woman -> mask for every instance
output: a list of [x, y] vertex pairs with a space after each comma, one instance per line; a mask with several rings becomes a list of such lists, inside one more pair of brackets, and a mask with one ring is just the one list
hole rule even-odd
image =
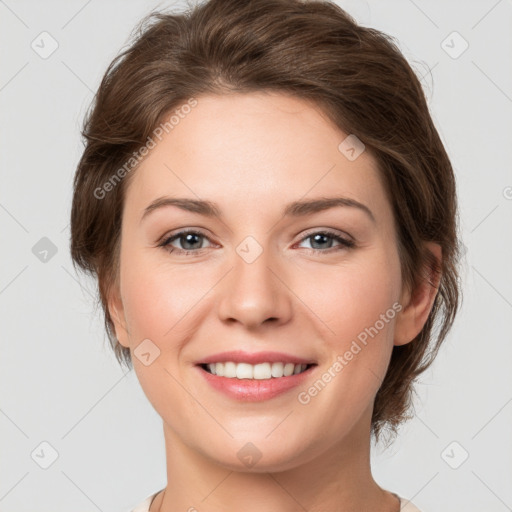
[[374, 29], [361, 27], [337, 5], [324, 1], [274, 0], [212, 0], [181, 14], [157, 13], [145, 19], [133, 44], [108, 67], [84, 127], [86, 146], [74, 179], [71, 251], [75, 265], [97, 276], [107, 332], [119, 362], [135, 369], [144, 392], [163, 421], [167, 466], [167, 486], [148, 497], [135, 511], [294, 511], [298, 510], [379, 511], [418, 510], [410, 501], [376, 484], [370, 469], [370, 438], [392, 437], [410, 414], [414, 379], [429, 367], [452, 324], [459, 304], [457, 200], [453, 169], [432, 121], [419, 80], [390, 38]]

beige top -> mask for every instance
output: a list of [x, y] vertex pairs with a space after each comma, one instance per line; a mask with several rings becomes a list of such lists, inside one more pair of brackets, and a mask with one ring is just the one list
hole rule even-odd
[[[156, 492], [148, 497], [141, 503], [129, 512], [149, 512], [150, 506], [152, 502], [155, 497], [160, 491]], [[401, 512], [422, 512], [411, 502], [400, 496], [395, 493], [392, 493], [400, 499], [401, 507]]]

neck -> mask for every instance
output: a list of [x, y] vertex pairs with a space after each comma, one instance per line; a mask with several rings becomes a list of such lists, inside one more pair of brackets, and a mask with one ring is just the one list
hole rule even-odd
[[373, 479], [370, 466], [370, 429], [371, 409], [339, 444], [303, 463], [288, 470], [251, 472], [231, 470], [184, 444], [172, 429], [164, 423], [168, 482], [164, 492], [159, 493], [151, 505], [151, 512], [174, 512], [186, 510], [195, 511], [222, 512], [226, 510], [243, 510], [247, 512], [286, 512], [326, 510], [351, 511], [372, 510], [376, 512], [396, 512], [400, 510], [399, 500], [393, 494], [380, 488]]

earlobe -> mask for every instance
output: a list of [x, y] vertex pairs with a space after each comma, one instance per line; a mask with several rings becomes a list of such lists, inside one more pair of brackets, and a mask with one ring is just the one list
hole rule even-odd
[[421, 331], [427, 320], [433, 305], [439, 286], [441, 275], [439, 270], [441, 266], [442, 250], [440, 245], [433, 242], [428, 242], [425, 245], [435, 259], [437, 263], [431, 262], [427, 263], [424, 271], [423, 278], [417, 286], [415, 290], [404, 290], [401, 303], [403, 307], [397, 318], [395, 325], [394, 341], [394, 345], [404, 345], [412, 341]]
[[114, 325], [116, 337], [119, 342], [122, 346], [127, 348], [129, 347], [128, 334], [122, 301], [119, 288], [115, 285], [109, 293], [108, 308], [110, 316]]

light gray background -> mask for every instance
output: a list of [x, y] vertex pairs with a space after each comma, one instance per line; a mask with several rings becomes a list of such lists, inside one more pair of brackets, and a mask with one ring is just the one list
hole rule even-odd
[[[1, 173], [0, 220], [2, 232], [0, 299], [2, 334], [0, 428], [1, 435], [0, 512], [125, 511], [166, 484], [162, 422], [145, 397], [132, 370], [124, 375], [107, 346], [100, 311], [94, 309], [95, 283], [74, 274], [68, 250], [72, 176], [82, 148], [79, 131], [85, 111], [109, 62], [126, 43], [135, 23], [153, 8], [183, 5], [162, 2], [81, 0], [44, 2], [0, 0], [0, 51]], [[434, 366], [418, 384], [417, 417], [402, 428], [400, 438], [385, 453], [377, 447], [372, 456], [374, 475], [380, 485], [414, 501], [423, 512], [500, 512], [512, 509], [512, 333], [512, 168], [512, 1], [352, 0], [339, 3], [363, 25], [377, 28], [397, 37], [404, 53], [423, 81], [435, 121], [457, 173], [463, 234], [468, 260], [463, 270], [464, 302], [459, 317]], [[58, 49], [45, 60], [30, 46], [45, 30], [58, 42]], [[44, 263], [32, 251], [43, 236], [52, 241], [58, 251]], [[40, 465], [51, 462], [52, 449], [40, 443], [48, 442], [59, 457], [47, 470]], [[463, 43], [454, 30], [470, 45], [464, 53], [453, 59]]]

